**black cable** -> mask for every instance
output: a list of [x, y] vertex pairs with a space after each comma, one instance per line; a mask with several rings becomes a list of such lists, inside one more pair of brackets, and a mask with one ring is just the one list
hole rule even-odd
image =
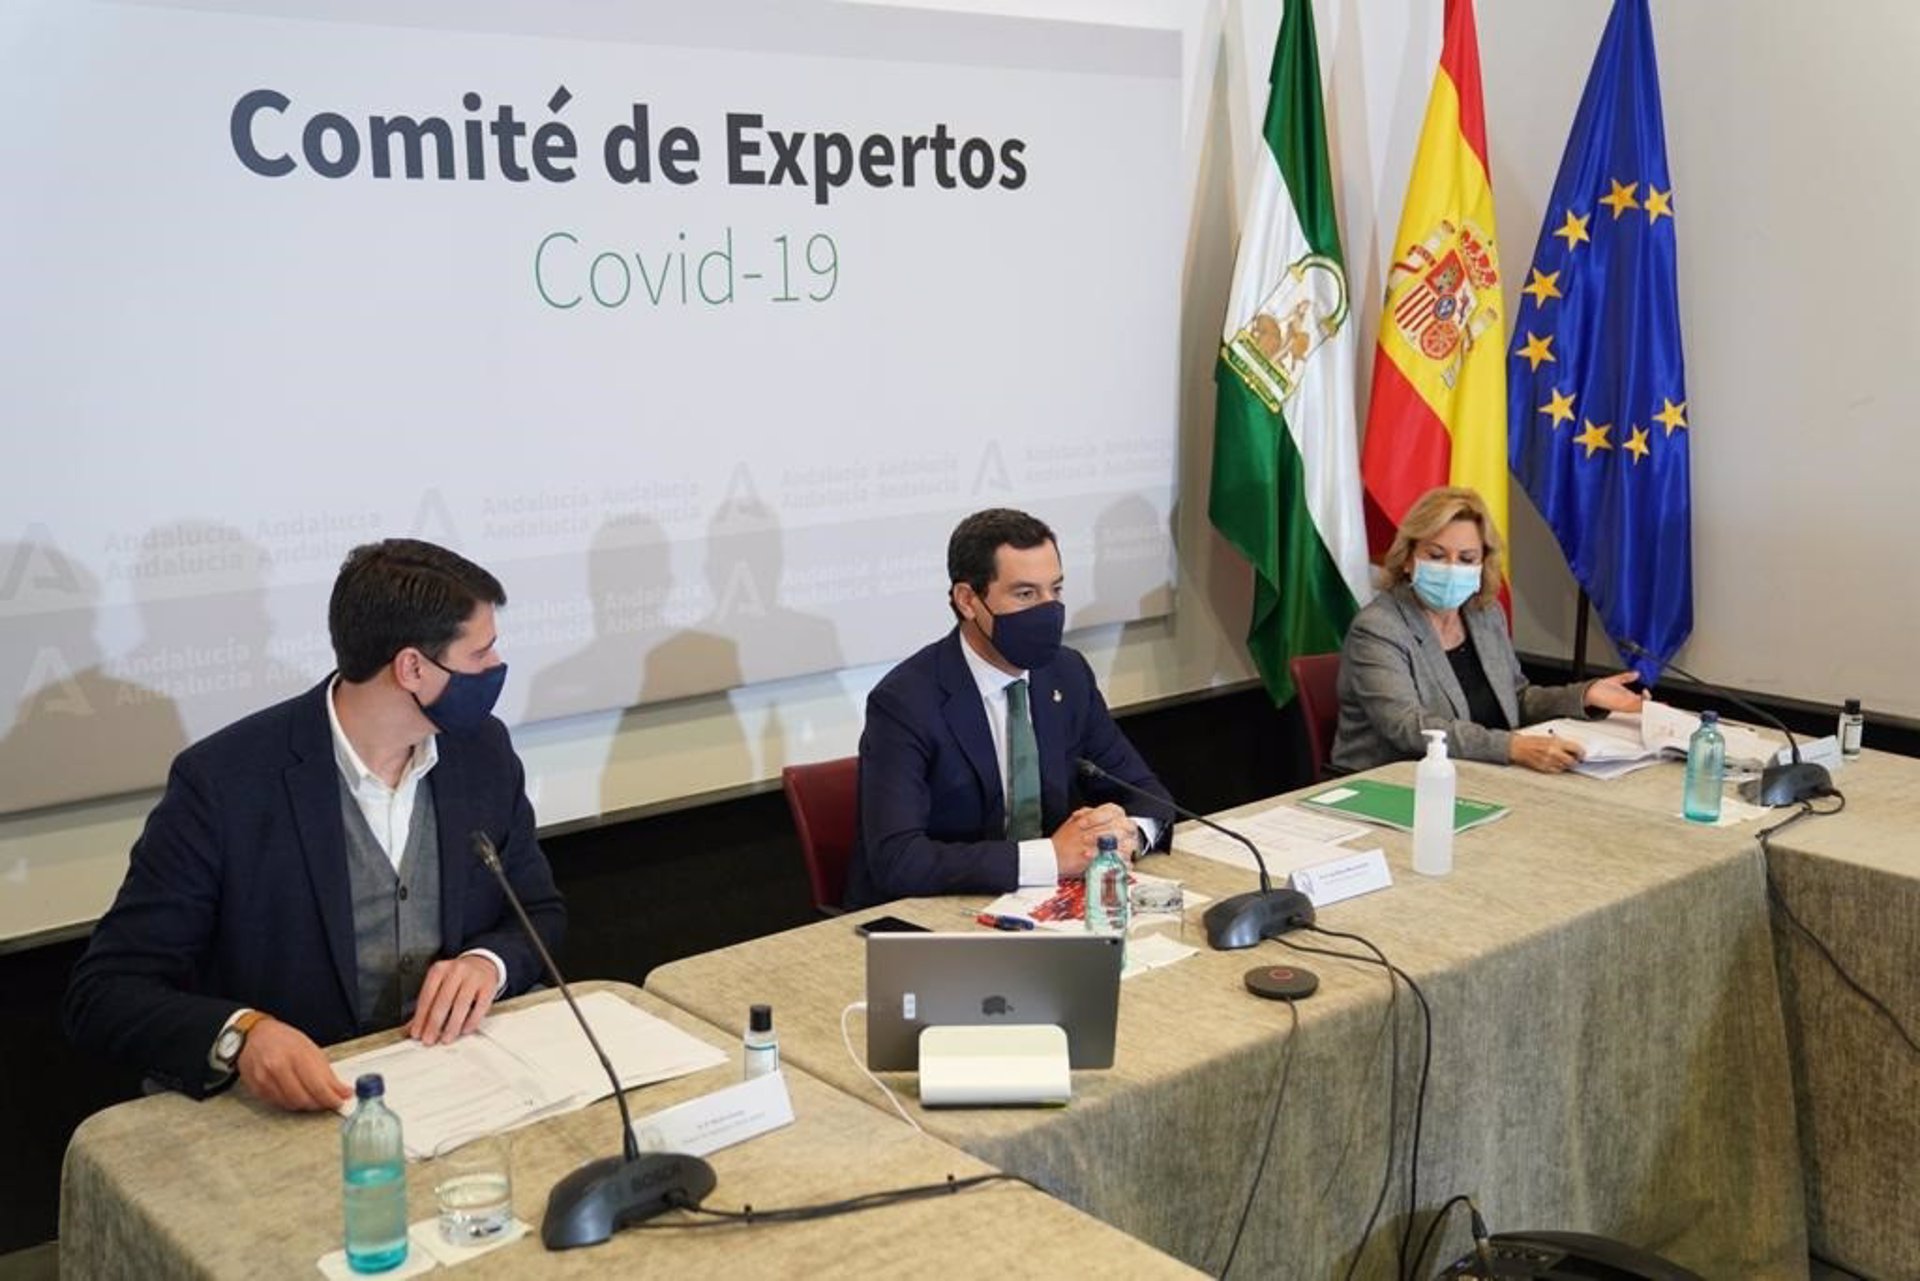
[[1291, 1020], [1288, 1039], [1284, 1049], [1277, 1083], [1260, 1156], [1243, 1205], [1226, 1258], [1218, 1275], [1224, 1279], [1229, 1273], [1242, 1239], [1270, 1154], [1294, 1057], [1294, 1050], [1299, 1027], [1297, 1008], [1294, 999], [1284, 998]]
[[1763, 869], [1770, 903], [1787, 921], [1794, 930], [1810, 943], [1844, 983], [1886, 1021], [1911, 1050], [1920, 1055], [1920, 1042], [1886, 1003], [1857, 980], [1835, 955], [1829, 945], [1800, 920], [1786, 901], [1773, 875], [1772, 854], [1767, 841], [1776, 833], [1809, 816], [1823, 817], [1839, 813], [1845, 806], [1844, 794], [1833, 791], [1840, 803], [1830, 809], [1815, 809], [1810, 801], [1803, 801], [1798, 811], [1784, 820], [1755, 834], [1763, 856]]
[[[1392, 1018], [1392, 995], [1397, 975], [1421, 1005], [1421, 1026], [1425, 1031], [1425, 1050], [1421, 1059], [1421, 1079], [1413, 1107], [1413, 1166], [1407, 1180], [1407, 1226], [1395, 1251], [1399, 1277], [1407, 1276], [1407, 1246], [1413, 1237], [1413, 1205], [1419, 1189], [1419, 1157], [1421, 1153], [1421, 1125], [1427, 1113], [1427, 1079], [1434, 1056], [1434, 1022], [1426, 993], [1376, 946], [1359, 934], [1313, 926], [1301, 927], [1337, 939], [1352, 939], [1374, 956], [1358, 956], [1281, 938], [1286, 947], [1321, 956], [1332, 956], [1385, 969], [1388, 995], [1388, 1018]], [[1350, 1281], [1366, 1249], [1394, 1178], [1394, 1153], [1400, 1095], [1400, 1032], [1396, 1025], [1392, 1041], [1394, 1066], [1386, 1097], [1386, 1168], [1380, 1177], [1380, 1190], [1359, 1236], [1359, 1243], [1341, 1281]]]
[[1407, 1252], [1411, 1239], [1413, 1217], [1417, 1202], [1418, 1161], [1426, 1092], [1432, 1057], [1431, 1013], [1423, 993], [1403, 971], [1391, 964], [1376, 946], [1358, 935], [1309, 927], [1333, 937], [1347, 937], [1367, 948], [1389, 972], [1389, 983], [1396, 974], [1406, 983], [1415, 996], [1422, 1013], [1424, 1040], [1421, 1071], [1417, 1088], [1415, 1109], [1409, 1154], [1409, 1183], [1407, 1219], [1396, 1247], [1397, 1275], [1405, 1281], [1409, 1278], [1407, 1263]]
[[[1399, 1064], [1397, 1029], [1398, 986], [1390, 980], [1388, 1005], [1375, 1038], [1375, 1058], [1379, 1042], [1388, 1047], [1388, 1098], [1398, 1098]], [[1320, 1200], [1326, 1200], [1345, 1169], [1357, 1138], [1357, 1124], [1351, 1121], [1343, 1129], [1344, 1141], [1330, 1164], [1320, 1195]], [[1388, 1137], [1389, 1170], [1395, 1147], [1395, 1136], [1390, 1130]], [[1357, 1096], [1352, 1115], [1357, 1116], [1362, 1099]], [[1329, 955], [1334, 954], [1321, 949], [1313, 949]]]
[[1810, 799], [1802, 800], [1795, 812], [1784, 819], [1758, 831], [1755, 836], [1763, 854], [1768, 854], [1768, 840], [1774, 835], [1808, 817], [1825, 817], [1840, 813], [1846, 807], [1846, 797], [1837, 789], [1831, 789], [1822, 795], [1830, 795], [1839, 802], [1832, 809], [1815, 809]]
[[[1341, 1281], [1350, 1281], [1359, 1264], [1390, 1189], [1397, 1143], [1397, 1121], [1395, 1105], [1399, 1084], [1399, 1041], [1396, 1016], [1398, 988], [1389, 972], [1389, 1008], [1383, 1025], [1389, 1044], [1389, 1065], [1387, 1150], [1380, 1188], [1360, 1236], [1360, 1243], [1352, 1256]], [[1329, 949], [1312, 947], [1281, 936], [1277, 941], [1296, 950], [1373, 964], [1371, 959]], [[1344, 1164], [1346, 1154], [1343, 1150], [1339, 1164]], [[1331, 1189], [1333, 1175], [1326, 1186]]]
[[1443, 1204], [1430, 1222], [1413, 1257], [1413, 1264], [1416, 1276], [1438, 1230], [1445, 1222], [1454, 1206], [1462, 1204], [1470, 1204], [1470, 1198], [1465, 1194], [1457, 1194]]
[[736, 1211], [685, 1202], [673, 1207], [692, 1214], [709, 1216], [707, 1221], [649, 1221], [635, 1226], [641, 1229], [667, 1229], [680, 1230], [724, 1227], [739, 1224], [803, 1222], [873, 1209], [950, 1194], [995, 1182], [1013, 1182], [1044, 1192], [1038, 1185], [1019, 1175], [997, 1172], [957, 1179], [950, 1174], [944, 1182], [872, 1192], [834, 1202], [759, 1210], [749, 1204]]
[[[1317, 925], [1310, 925], [1303, 928], [1329, 937], [1349, 939], [1366, 948], [1375, 959], [1347, 955], [1347, 959], [1368, 963], [1376, 963], [1389, 972], [1389, 984], [1396, 975], [1412, 992], [1422, 1012], [1423, 1042], [1422, 1066], [1417, 1090], [1410, 1148], [1409, 1185], [1407, 1219], [1397, 1249], [1398, 1275], [1408, 1279], [1407, 1251], [1411, 1241], [1413, 1221], [1418, 1202], [1418, 1160], [1424, 1120], [1424, 1112], [1433, 1056], [1432, 1009], [1418, 985], [1404, 970], [1390, 962], [1376, 945], [1359, 934], [1327, 929]], [[1367, 1231], [1370, 1236], [1372, 1225], [1370, 1221]], [[1288, 943], [1296, 948], [1304, 945]]]
[[[1388, 971], [1390, 986], [1395, 976], [1406, 983], [1421, 1008], [1424, 1041], [1421, 1073], [1417, 1092], [1410, 1148], [1410, 1164], [1407, 1220], [1397, 1247], [1398, 1276], [1408, 1278], [1407, 1249], [1411, 1242], [1412, 1225], [1417, 1202], [1418, 1158], [1424, 1115], [1424, 1107], [1432, 1061], [1432, 1019], [1430, 1006], [1418, 986], [1405, 971], [1390, 962], [1376, 945], [1358, 934], [1307, 926], [1314, 932], [1333, 937], [1350, 939], [1364, 947], [1372, 954], [1371, 958], [1323, 949], [1311, 949], [1298, 944], [1290, 945], [1367, 964], [1377, 964]], [[1390, 1132], [1394, 1126], [1394, 1102], [1397, 1098], [1397, 1083], [1389, 1100], [1389, 1118]], [[1370, 1218], [1362, 1238], [1362, 1250], [1377, 1218], [1377, 1205], [1375, 1217]], [[1391, 1159], [1386, 1182], [1390, 1183]]]
[[[1380, 1187], [1342, 1281], [1350, 1281], [1362, 1258], [1388, 1194], [1395, 1165], [1399, 1071], [1399, 1039], [1394, 1015], [1398, 990], [1392, 975], [1389, 971], [1389, 1007], [1386, 1023], [1389, 1045], [1389, 1065], [1387, 1151]], [[1371, 958], [1299, 943], [1283, 936], [1277, 941], [1293, 949], [1314, 954], [1337, 957], [1360, 963], [1376, 964]]]
[[1424, 1108], [1433, 1057], [1432, 1013], [1423, 992], [1405, 971], [1390, 963], [1379, 948], [1358, 934], [1327, 930], [1314, 925], [1314, 931], [1333, 937], [1349, 938], [1365, 947], [1377, 957], [1380, 963], [1407, 985], [1415, 997], [1422, 1013], [1423, 1039], [1422, 1067], [1417, 1091], [1409, 1157], [1409, 1186], [1407, 1216], [1398, 1248], [1398, 1259], [1401, 1277], [1411, 1279], [1407, 1264], [1407, 1250], [1411, 1242], [1414, 1215], [1417, 1207], [1418, 1165], [1424, 1118]]

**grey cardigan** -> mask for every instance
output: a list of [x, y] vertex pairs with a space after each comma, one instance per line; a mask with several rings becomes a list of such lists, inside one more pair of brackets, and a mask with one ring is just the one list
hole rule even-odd
[[[1472, 721], [1466, 698], [1440, 642], [1410, 586], [1403, 583], [1378, 595], [1358, 613], [1345, 639], [1338, 682], [1339, 716], [1330, 764], [1347, 773], [1425, 755], [1424, 729], [1444, 729], [1451, 758], [1507, 764], [1511, 730], [1484, 727]], [[1585, 683], [1548, 687], [1532, 686], [1521, 671], [1499, 606], [1469, 606], [1461, 612], [1486, 677], [1510, 725], [1518, 727], [1557, 717], [1584, 715]]]

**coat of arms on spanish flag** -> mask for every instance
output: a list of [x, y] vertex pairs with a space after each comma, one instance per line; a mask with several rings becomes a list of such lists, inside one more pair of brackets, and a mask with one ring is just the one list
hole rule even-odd
[[1506, 328], [1472, 0], [1446, 0], [1443, 46], [1410, 178], [1388, 276], [1361, 462], [1369, 540], [1375, 555], [1383, 554], [1407, 508], [1428, 488], [1448, 484], [1471, 486], [1485, 498], [1503, 537], [1508, 536], [1508, 466], [1506, 442]]

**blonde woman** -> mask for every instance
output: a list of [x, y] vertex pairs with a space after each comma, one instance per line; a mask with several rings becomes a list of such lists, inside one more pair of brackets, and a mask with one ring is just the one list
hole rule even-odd
[[1459, 759], [1516, 764], [1544, 772], [1562, 772], [1582, 758], [1577, 744], [1523, 728], [1556, 717], [1640, 710], [1645, 695], [1627, 687], [1636, 677], [1631, 671], [1584, 683], [1548, 687], [1532, 686], [1521, 671], [1497, 597], [1501, 580], [1502, 542], [1483, 499], [1472, 489], [1445, 486], [1425, 493], [1409, 510], [1382, 565], [1386, 587], [1355, 619], [1343, 647], [1338, 688], [1340, 709], [1331, 762], [1338, 770], [1355, 771], [1425, 754], [1424, 730], [1446, 730], [1449, 755]]

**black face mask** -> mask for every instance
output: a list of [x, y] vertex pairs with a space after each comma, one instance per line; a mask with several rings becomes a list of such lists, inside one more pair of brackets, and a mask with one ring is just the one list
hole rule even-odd
[[454, 671], [431, 657], [423, 655], [437, 667], [449, 674], [449, 681], [439, 697], [431, 705], [420, 704], [416, 694], [414, 698], [424, 715], [441, 731], [459, 733], [481, 728], [490, 716], [504, 685], [508, 665], [501, 663], [477, 673]]
[[1056, 657], [1061, 646], [1066, 616], [1064, 604], [1058, 601], [1047, 602], [1004, 614], [992, 612], [982, 600], [981, 606], [995, 621], [995, 626], [988, 638], [996, 650], [1013, 666], [1029, 671], [1045, 667]]

